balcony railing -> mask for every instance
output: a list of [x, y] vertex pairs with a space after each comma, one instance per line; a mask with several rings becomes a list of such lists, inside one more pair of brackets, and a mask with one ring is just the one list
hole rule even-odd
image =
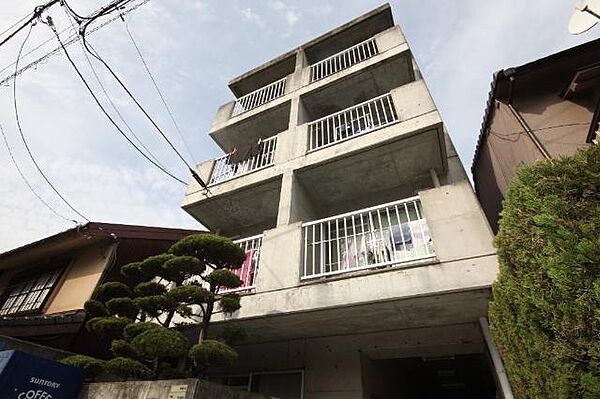
[[423, 215], [419, 198], [414, 197], [303, 224], [304, 248], [304, 261], [301, 279], [306, 279], [339, 274], [359, 270], [393, 265], [435, 257], [432, 241], [426, 221]]
[[309, 144], [309, 151], [317, 149], [343, 141], [360, 134], [389, 125], [398, 121], [398, 116], [392, 100], [391, 94], [389, 93], [383, 95], [346, 109], [314, 121], [308, 124]]
[[236, 99], [232, 112], [232, 117], [236, 116], [269, 102], [285, 94], [286, 84], [287, 77], [263, 87], [244, 96]]
[[277, 140], [277, 136], [261, 141], [259, 153], [235, 164], [231, 160], [231, 154], [227, 154], [216, 159], [211, 176], [209, 181], [209, 185], [220, 183], [237, 177], [269, 166], [273, 164]]
[[244, 283], [239, 287], [235, 289], [221, 289], [218, 293], [248, 292], [255, 289], [256, 278], [258, 271], [259, 260], [262, 243], [263, 235], [259, 235], [234, 241], [237, 244], [245, 251], [246, 257], [242, 267], [232, 270], [242, 281]]
[[310, 81], [313, 82], [324, 78], [365, 60], [379, 53], [376, 42], [374, 38], [372, 38], [367, 40], [331, 56], [317, 63], [310, 66]]

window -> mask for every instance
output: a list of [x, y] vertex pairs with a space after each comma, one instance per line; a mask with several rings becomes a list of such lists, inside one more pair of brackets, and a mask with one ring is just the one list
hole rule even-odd
[[3, 296], [3, 300], [0, 309], [0, 316], [34, 312], [40, 310], [60, 277], [63, 268], [44, 271], [36, 274], [14, 278], [8, 286]]

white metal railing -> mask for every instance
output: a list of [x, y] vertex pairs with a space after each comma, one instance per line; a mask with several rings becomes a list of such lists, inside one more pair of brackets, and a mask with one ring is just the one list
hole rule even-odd
[[398, 121], [398, 116], [394, 106], [391, 94], [387, 93], [354, 106], [324, 117], [316, 120], [308, 124], [309, 143], [309, 151], [337, 143], [366, 132], [389, 125]]
[[218, 293], [227, 293], [249, 291], [255, 289], [256, 276], [257, 276], [261, 248], [262, 244], [263, 234], [258, 235], [234, 241], [234, 243], [240, 246], [245, 251], [246, 257], [244, 263], [240, 268], [232, 270], [243, 282], [240, 287], [233, 289], [220, 289]]
[[403, 263], [431, 258], [435, 255], [429, 230], [421, 208], [419, 196], [402, 200], [323, 219], [303, 224], [304, 256], [302, 279], [307, 279], [349, 272], [357, 270]]
[[376, 38], [371, 38], [333, 55], [317, 63], [310, 66], [310, 83], [324, 78], [365, 60], [379, 53], [375, 39]]
[[276, 148], [277, 136], [274, 136], [261, 142], [258, 154], [251, 156], [245, 160], [237, 163], [232, 163], [231, 158], [231, 154], [226, 154], [216, 159], [209, 182], [209, 185], [220, 183], [234, 178], [260, 169], [272, 165], [274, 161], [274, 156]]
[[235, 103], [232, 112], [232, 117], [243, 113], [273, 100], [284, 95], [285, 93], [287, 76], [283, 78], [235, 100]]

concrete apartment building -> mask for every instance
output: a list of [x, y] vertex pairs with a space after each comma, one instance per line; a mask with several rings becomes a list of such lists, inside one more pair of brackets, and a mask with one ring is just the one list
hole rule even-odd
[[84, 327], [85, 316], [84, 303], [91, 298], [97, 284], [120, 279], [119, 268], [128, 263], [142, 260], [149, 256], [165, 252], [175, 241], [199, 231], [91, 222], [4, 253], [0, 254], [0, 334], [51, 347], [94, 356], [105, 356], [107, 348], [99, 344], [97, 338], [89, 334]]
[[283, 398], [319, 398], [468, 397], [488, 398], [503, 397], [496, 385], [497, 372], [491, 362], [485, 322], [490, 287], [498, 272], [491, 231], [401, 29], [394, 24], [390, 5], [384, 5], [232, 80], [229, 85], [236, 99], [219, 107], [209, 134], [226, 154], [198, 165], [197, 171], [209, 184], [208, 192], [192, 181], [183, 201], [183, 209], [207, 227], [235, 240], [246, 249], [251, 261], [239, 271], [243, 280], [241, 309], [231, 315], [216, 314], [212, 330], [237, 323], [247, 329], [250, 339], [238, 348], [241, 361], [234, 367], [218, 370], [215, 377], [226, 384]]
[[494, 76], [473, 162], [472, 169], [476, 192], [491, 226], [496, 232], [502, 200], [518, 165], [531, 163], [535, 161], [574, 154], [577, 150], [599, 140], [600, 102], [600, 40], [595, 40], [523, 65], [498, 71]]

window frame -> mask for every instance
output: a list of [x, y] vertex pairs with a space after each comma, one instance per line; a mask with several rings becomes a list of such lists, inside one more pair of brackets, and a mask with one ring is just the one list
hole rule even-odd
[[[54, 295], [57, 289], [62, 283], [63, 278], [70, 262], [71, 261], [63, 259], [61, 260], [53, 261], [49, 264], [39, 267], [32, 267], [25, 271], [19, 272], [12, 276], [5, 288], [0, 294], [0, 312], [2, 312], [5, 305], [10, 298], [14, 296], [18, 297], [24, 294], [22, 290], [18, 295], [13, 295], [16, 287], [21, 284], [31, 284], [25, 295], [25, 299], [18, 306], [16, 311], [12, 311], [4, 314], [0, 314], [0, 317], [13, 317], [43, 314], [49, 301]], [[42, 292], [47, 289], [49, 290], [39, 304], [39, 305], [29, 309], [21, 310], [30, 294], [34, 291]], [[33, 289], [39, 285], [40, 279], [46, 273], [57, 273], [52, 284], [47, 286], [48, 282], [46, 281], [41, 289]], [[38, 303], [40, 294], [38, 296], [32, 304]]]

